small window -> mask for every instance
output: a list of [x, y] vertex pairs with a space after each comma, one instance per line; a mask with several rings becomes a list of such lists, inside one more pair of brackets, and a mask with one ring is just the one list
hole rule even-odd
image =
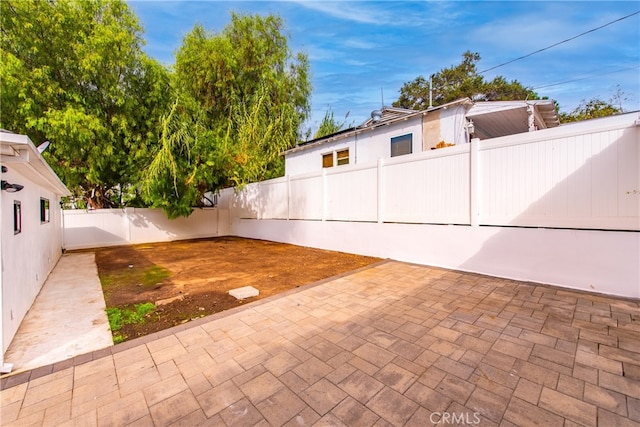
[[335, 165], [339, 166], [340, 165], [349, 165], [349, 148], [345, 148], [338, 151], [330, 152], [332, 153], [327, 153], [322, 155], [322, 162], [323, 168], [329, 168], [334, 166], [334, 158], [335, 160]]
[[394, 157], [402, 155], [411, 154], [412, 152], [412, 134], [409, 134], [391, 138], [391, 157]]
[[333, 167], [333, 153], [327, 153], [329, 154], [324, 154], [322, 157], [322, 162], [323, 168], [328, 168]]
[[47, 199], [41, 198], [40, 201], [40, 222], [43, 223], [49, 223], [50, 221], [50, 207], [49, 200]]
[[13, 209], [14, 217], [14, 235], [17, 234], [21, 233], [21, 202], [19, 201], [14, 201], [14, 211]]
[[349, 148], [336, 152], [337, 161], [337, 165], [348, 165], [349, 163]]

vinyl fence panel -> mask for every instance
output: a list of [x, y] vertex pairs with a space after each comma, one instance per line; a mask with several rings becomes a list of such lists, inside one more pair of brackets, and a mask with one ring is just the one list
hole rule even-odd
[[376, 165], [358, 166], [339, 167], [327, 172], [325, 177], [326, 193], [326, 219], [344, 221], [364, 221], [373, 222], [377, 221], [378, 205], [378, 190], [377, 185], [378, 169]]
[[470, 224], [470, 145], [462, 145], [425, 153], [412, 159], [395, 159], [384, 167], [383, 183], [384, 205], [384, 221], [389, 222], [424, 223]]

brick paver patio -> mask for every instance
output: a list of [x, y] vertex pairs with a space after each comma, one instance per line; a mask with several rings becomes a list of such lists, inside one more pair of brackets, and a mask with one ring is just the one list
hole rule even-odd
[[206, 425], [222, 426], [285, 425], [409, 426], [442, 425], [595, 426], [640, 425], [640, 309], [637, 301], [396, 262], [385, 262], [369, 268], [150, 336], [2, 380], [1, 425], [85, 426]]

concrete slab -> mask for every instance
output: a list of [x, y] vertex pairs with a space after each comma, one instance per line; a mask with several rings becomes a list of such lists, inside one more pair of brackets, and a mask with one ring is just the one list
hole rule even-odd
[[256, 296], [260, 295], [258, 290], [251, 286], [247, 286], [245, 287], [237, 288], [229, 291], [229, 294], [237, 299], [243, 299]]
[[4, 356], [5, 362], [13, 363], [13, 373], [36, 368], [68, 359], [113, 345], [112, 337], [105, 309], [105, 304], [93, 253], [64, 254], [43, 286], [33, 305], [27, 314]]

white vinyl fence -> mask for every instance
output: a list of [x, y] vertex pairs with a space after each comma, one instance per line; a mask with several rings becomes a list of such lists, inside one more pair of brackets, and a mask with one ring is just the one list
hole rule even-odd
[[232, 202], [232, 218], [308, 220], [511, 226], [589, 229], [640, 230], [640, 152], [639, 129], [632, 114], [622, 116], [494, 139], [385, 160], [375, 164], [340, 166], [316, 173], [285, 177], [249, 185]]
[[640, 298], [640, 121], [637, 112], [538, 131], [488, 140], [365, 164], [341, 166], [313, 173], [284, 177], [249, 185], [236, 194], [231, 188], [220, 192], [216, 209], [196, 209], [190, 217], [169, 221], [161, 210], [137, 209], [64, 212], [64, 246], [69, 249], [230, 235], [281, 242], [373, 256], [630, 297]]
[[195, 209], [189, 217], [169, 220], [161, 209], [132, 208], [124, 209], [70, 210], [64, 210], [63, 248], [71, 250], [100, 247], [199, 238], [212, 237], [230, 234], [228, 211], [213, 208]]

